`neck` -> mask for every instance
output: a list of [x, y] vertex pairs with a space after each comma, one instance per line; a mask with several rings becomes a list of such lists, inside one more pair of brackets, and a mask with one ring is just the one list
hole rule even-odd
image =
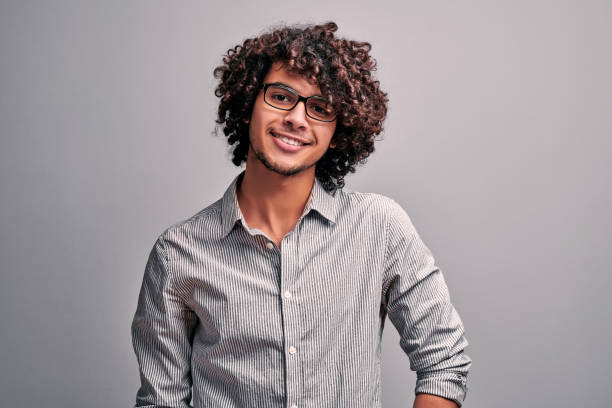
[[292, 230], [304, 209], [314, 184], [315, 170], [314, 166], [291, 176], [284, 176], [270, 170], [261, 164], [257, 159], [253, 160], [249, 157], [243, 179], [237, 189], [237, 197], [239, 205], [247, 224], [251, 228], [255, 227], [263, 231], [279, 244], [285, 234]]

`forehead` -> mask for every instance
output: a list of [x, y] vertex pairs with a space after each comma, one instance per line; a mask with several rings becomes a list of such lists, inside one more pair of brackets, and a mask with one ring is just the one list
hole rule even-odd
[[309, 83], [306, 77], [289, 70], [280, 62], [274, 62], [264, 79], [264, 83], [281, 82], [296, 90], [301, 95], [307, 97], [313, 95], [321, 95], [321, 91], [318, 85]]

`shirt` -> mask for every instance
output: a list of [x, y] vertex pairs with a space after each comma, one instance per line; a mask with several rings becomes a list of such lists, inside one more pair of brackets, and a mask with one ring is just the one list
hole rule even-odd
[[193, 216], [166, 229], [156, 240], [148, 259], [132, 327], [133, 344], [140, 370], [141, 384], [136, 397], [136, 407], [189, 407], [190, 400], [194, 407], [281, 407], [294, 408], [381, 407], [381, 339], [387, 314], [400, 335], [400, 344], [417, 376], [415, 393], [435, 394], [462, 403], [467, 389], [467, 374], [472, 360], [463, 352], [467, 345], [462, 322], [453, 305], [442, 273], [402, 207], [384, 195], [339, 189], [328, 193], [316, 178], [307, 203], [294, 228], [282, 240], [280, 248], [260, 230], [248, 226], [237, 202], [236, 187], [242, 181], [244, 171], [233, 180], [222, 198]]

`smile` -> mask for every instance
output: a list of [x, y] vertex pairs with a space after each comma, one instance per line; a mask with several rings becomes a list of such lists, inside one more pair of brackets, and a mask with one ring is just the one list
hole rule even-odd
[[305, 146], [309, 145], [309, 143], [304, 143], [292, 138], [283, 135], [279, 135], [270, 130], [270, 134], [274, 137], [275, 142], [281, 149], [286, 151], [293, 152], [300, 150]]
[[282, 136], [276, 136], [282, 141], [291, 145], [297, 146], [301, 146], [304, 145], [304, 144], [295, 140]]

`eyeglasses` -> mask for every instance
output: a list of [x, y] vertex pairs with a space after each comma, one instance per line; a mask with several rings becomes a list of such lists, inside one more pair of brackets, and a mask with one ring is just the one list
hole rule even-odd
[[306, 115], [311, 118], [320, 121], [327, 122], [331, 122], [335, 120], [336, 114], [334, 110], [329, 104], [326, 99], [321, 96], [315, 95], [308, 97], [304, 97], [298, 94], [298, 92], [290, 87], [281, 83], [264, 84], [264, 101], [269, 105], [277, 109], [288, 111], [292, 110], [299, 102], [303, 101], [305, 106]]

